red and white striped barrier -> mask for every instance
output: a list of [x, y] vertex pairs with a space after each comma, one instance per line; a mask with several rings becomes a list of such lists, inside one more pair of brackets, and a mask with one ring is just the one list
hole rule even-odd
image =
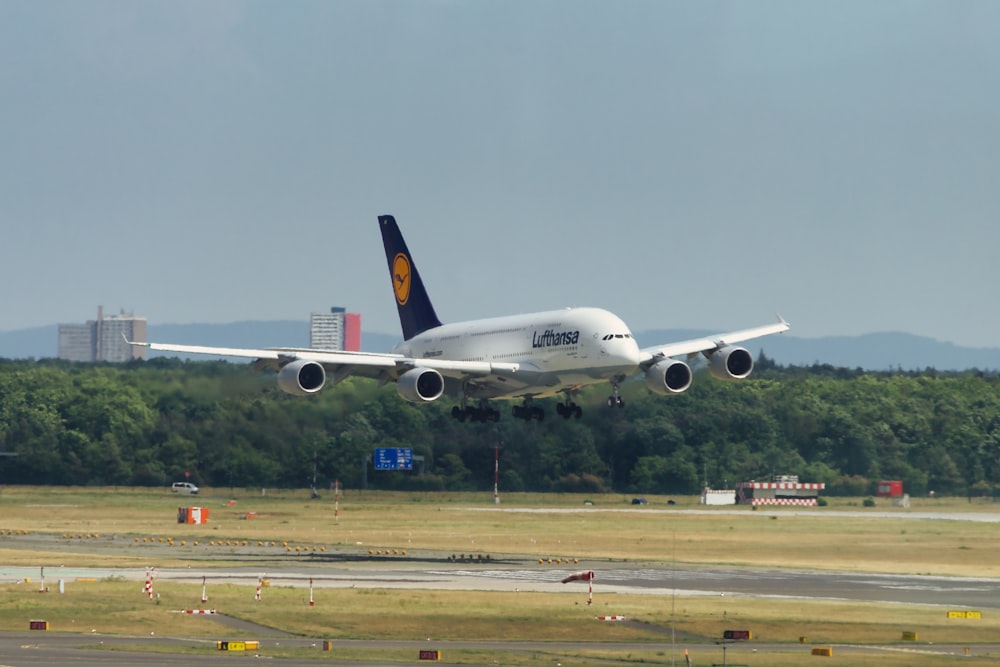
[[754, 498], [751, 502], [753, 506], [763, 506], [767, 505], [774, 506], [817, 506], [818, 502], [816, 498]]
[[609, 616], [600, 616], [594, 617], [598, 620], [609, 622], [623, 621], [627, 620], [626, 616], [622, 615], [611, 615]]
[[181, 613], [192, 615], [198, 615], [215, 614], [217, 613], [215, 609], [191, 609], [189, 610], [180, 610], [180, 614]]
[[783, 490], [825, 490], [825, 483], [795, 483], [785, 482], [781, 483], [777, 482], [750, 482], [741, 484], [745, 488]]

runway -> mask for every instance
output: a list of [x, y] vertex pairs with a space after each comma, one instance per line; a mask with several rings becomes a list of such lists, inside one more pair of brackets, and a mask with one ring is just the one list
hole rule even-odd
[[[818, 599], [929, 605], [959, 608], [1000, 608], [1000, 579], [981, 578], [809, 571], [706, 567], [689, 565], [646, 567], [617, 563], [579, 563], [569, 568], [544, 565], [529, 566], [525, 563], [504, 566], [468, 563], [409, 563], [398, 560], [323, 565], [294, 563], [261, 569], [248, 567], [169, 568], [156, 570], [156, 579], [183, 583], [222, 582], [252, 586], [264, 575], [276, 586], [306, 587], [311, 578], [315, 588], [360, 588], [523, 591], [566, 593], [570, 586], [559, 583], [565, 576], [583, 569], [595, 571], [595, 589], [626, 594]], [[132, 568], [46, 568], [48, 580], [86, 578], [144, 581], [147, 570]], [[0, 566], [0, 582], [14, 582], [39, 576], [38, 568]]]

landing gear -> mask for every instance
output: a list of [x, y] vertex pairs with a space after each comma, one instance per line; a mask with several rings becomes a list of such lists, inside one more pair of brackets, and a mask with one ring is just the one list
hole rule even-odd
[[486, 401], [482, 401], [478, 407], [454, 406], [452, 409], [452, 417], [463, 423], [468, 419], [473, 422], [478, 422], [482, 423], [489, 422], [498, 422], [500, 418], [500, 414], [498, 410], [490, 407]]
[[565, 403], [559, 403], [556, 407], [556, 412], [565, 419], [569, 419], [573, 417], [579, 420], [582, 416], [582, 408], [574, 402], [568, 401]]
[[611, 382], [613, 389], [613, 394], [607, 398], [607, 404], [609, 408], [613, 408], [617, 406], [619, 408], [624, 408], [624, 401], [619, 395], [619, 388], [617, 380], [612, 380]]
[[582, 415], [582, 408], [576, 404], [574, 400], [579, 392], [575, 389], [569, 389], [564, 392], [565, 396], [565, 401], [556, 405], [556, 410], [557, 414], [568, 420], [572, 418], [580, 419]]
[[512, 413], [515, 418], [522, 419], [526, 421], [536, 420], [541, 421], [544, 419], [545, 413], [541, 407], [531, 405], [529, 399], [526, 399], [523, 405], [515, 405], [512, 409]]

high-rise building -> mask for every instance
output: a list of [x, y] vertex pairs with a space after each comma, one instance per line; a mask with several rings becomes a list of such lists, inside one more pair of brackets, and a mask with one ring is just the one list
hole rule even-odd
[[123, 362], [146, 358], [146, 348], [128, 345], [125, 341], [146, 342], [147, 332], [147, 320], [122, 311], [119, 315], [104, 316], [103, 307], [99, 306], [97, 319], [83, 324], [60, 324], [58, 328], [58, 358], [75, 361], [92, 362], [96, 361]]
[[93, 362], [96, 358], [96, 322], [91, 321], [85, 324], [58, 324], [58, 358], [71, 361], [84, 362]]
[[131, 313], [122, 313], [118, 315], [107, 316], [98, 322], [99, 335], [97, 339], [97, 360], [111, 362], [125, 362], [137, 359], [145, 359], [147, 348], [125, 344], [125, 340], [140, 342], [146, 342], [147, 336], [147, 319], [134, 317]]
[[344, 313], [344, 340], [343, 349], [346, 351], [361, 351], [361, 313]]
[[361, 327], [361, 315], [356, 313], [347, 313], [344, 307], [332, 307], [329, 313], [311, 313], [310, 320], [310, 348], [322, 350], [341, 351], [360, 351]]

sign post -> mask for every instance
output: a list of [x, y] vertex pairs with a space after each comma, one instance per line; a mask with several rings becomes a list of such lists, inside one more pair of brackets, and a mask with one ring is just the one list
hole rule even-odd
[[373, 457], [375, 470], [412, 470], [413, 456], [413, 450], [410, 448], [375, 448]]
[[723, 660], [722, 667], [727, 666], [727, 658], [726, 656], [727, 644], [740, 641], [747, 641], [752, 639], [752, 632], [749, 630], [724, 630], [722, 640], [715, 643], [722, 646], [723, 654]]

